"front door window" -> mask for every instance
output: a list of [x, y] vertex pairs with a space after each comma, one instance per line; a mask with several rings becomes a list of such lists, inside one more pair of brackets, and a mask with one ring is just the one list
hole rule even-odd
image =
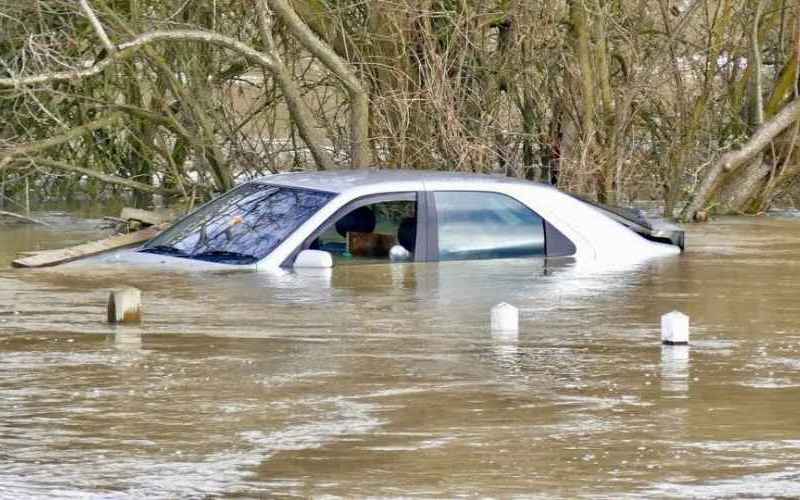
[[416, 213], [416, 201], [399, 200], [373, 203], [347, 211], [339, 217], [311, 244], [310, 248], [327, 251], [332, 254], [337, 265], [345, 264], [396, 261], [414, 261], [417, 222]]

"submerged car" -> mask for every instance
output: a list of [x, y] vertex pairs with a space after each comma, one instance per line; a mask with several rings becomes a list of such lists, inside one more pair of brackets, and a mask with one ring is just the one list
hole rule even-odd
[[142, 247], [114, 258], [132, 263], [189, 264], [193, 267], [232, 267], [266, 269], [285, 267], [330, 267], [334, 265], [385, 262], [421, 262], [481, 259], [570, 257], [579, 260], [638, 259], [679, 254], [683, 247], [683, 232], [675, 226], [654, 223], [637, 212], [611, 209], [590, 203], [564, 193], [551, 186], [499, 176], [421, 171], [352, 170], [326, 172], [277, 174], [243, 184], [190, 213]]

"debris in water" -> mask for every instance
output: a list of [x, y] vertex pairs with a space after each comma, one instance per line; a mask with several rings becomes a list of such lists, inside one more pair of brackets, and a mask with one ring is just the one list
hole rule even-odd
[[13, 212], [4, 211], [0, 210], [0, 222], [5, 218], [10, 219], [15, 222], [33, 224], [45, 226], [51, 226], [44, 222], [37, 219], [32, 218], [28, 216], [24, 216]]

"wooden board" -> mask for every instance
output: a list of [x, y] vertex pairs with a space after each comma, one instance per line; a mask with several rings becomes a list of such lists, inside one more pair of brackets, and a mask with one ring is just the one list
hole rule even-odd
[[113, 250], [143, 243], [159, 234], [166, 228], [168, 224], [157, 225], [132, 233], [124, 234], [59, 250], [48, 250], [14, 260], [11, 266], [18, 267], [43, 267], [52, 266], [76, 260], [80, 258], [101, 254]]

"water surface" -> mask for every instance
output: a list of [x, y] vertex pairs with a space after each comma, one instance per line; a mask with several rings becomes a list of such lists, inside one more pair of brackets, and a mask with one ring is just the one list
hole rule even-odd
[[[800, 276], [800, 220], [790, 214], [766, 218], [729, 218], [690, 228], [687, 254], [626, 268], [584, 269], [567, 262], [531, 260], [352, 266], [321, 272], [155, 274], [118, 268], [0, 269], [0, 497], [61, 496], [73, 497], [294, 496], [476, 496], [607, 497], [800, 497], [800, 308], [795, 285]], [[0, 266], [6, 266], [16, 250], [59, 246], [97, 236], [96, 224], [50, 214], [56, 228], [0, 227]], [[103, 322], [109, 289], [132, 285], [144, 290], [145, 324], [135, 327], [111, 327]], [[676, 308], [692, 317], [692, 347], [685, 349], [660, 346], [659, 316]], [[520, 307], [521, 329], [518, 338], [491, 334], [488, 328], [489, 308], [502, 300]]]

